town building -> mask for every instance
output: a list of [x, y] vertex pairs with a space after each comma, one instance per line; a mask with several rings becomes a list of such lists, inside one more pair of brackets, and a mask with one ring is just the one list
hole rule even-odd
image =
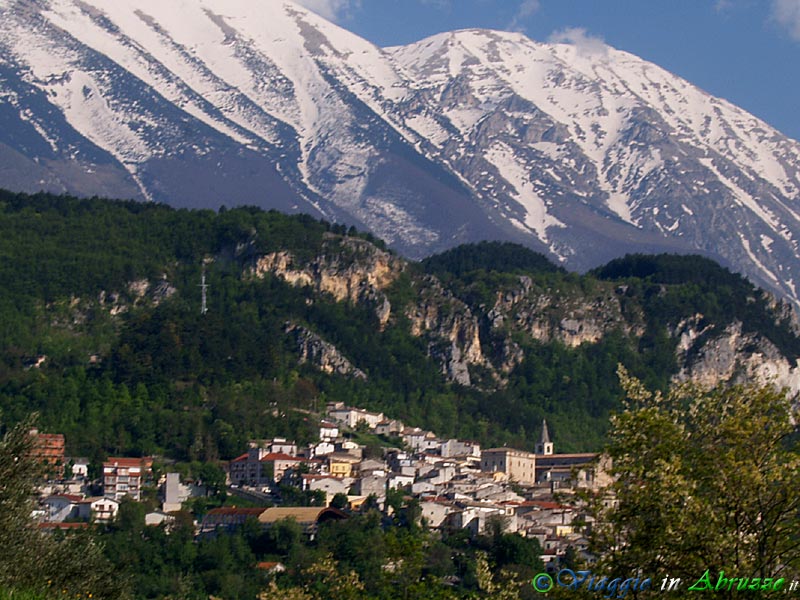
[[352, 477], [356, 469], [356, 465], [360, 462], [360, 458], [348, 454], [338, 453], [327, 455], [328, 474], [334, 477], [345, 478]]
[[[276, 457], [288, 457], [292, 463], [297, 461], [297, 444], [284, 438], [274, 438], [270, 440], [250, 440], [247, 452], [229, 462], [227, 472], [230, 483], [234, 485], [262, 485], [273, 481], [276, 466], [274, 462]], [[271, 455], [266, 461], [272, 470], [270, 473], [264, 473], [262, 460]], [[281, 461], [277, 470], [281, 477], [287, 466]]]
[[68, 519], [73, 519], [78, 517], [78, 503], [82, 498], [81, 496], [69, 494], [52, 494], [43, 501], [45, 512], [45, 520], [49, 522], [62, 522]]
[[536, 456], [528, 452], [505, 447], [483, 450], [481, 457], [481, 471], [490, 473], [497, 472], [505, 473], [511, 479], [520, 483], [534, 484], [536, 480]]
[[88, 478], [89, 468], [89, 459], [82, 457], [70, 458], [70, 460], [72, 477], [80, 480]]
[[218, 532], [229, 532], [234, 531], [242, 527], [248, 519], [257, 519], [268, 508], [262, 507], [245, 508], [233, 507], [222, 507], [209, 510], [204, 517], [200, 526], [200, 535], [207, 535], [214, 534]]
[[555, 454], [546, 420], [543, 420], [541, 437], [536, 446], [536, 483], [549, 483], [552, 489], [560, 487], [596, 488], [610, 483], [610, 460], [596, 453], [575, 453]]
[[362, 421], [371, 429], [375, 429], [379, 423], [385, 420], [384, 414], [371, 412], [361, 409], [344, 406], [344, 403], [335, 403], [328, 406], [328, 415], [329, 419], [353, 429]]
[[443, 458], [456, 457], [471, 457], [481, 459], [481, 449], [478, 443], [470, 441], [464, 441], [456, 439], [450, 439], [440, 443], [440, 454]]
[[259, 484], [268, 484], [280, 481], [288, 469], [299, 466], [300, 464], [309, 462], [308, 460], [280, 452], [273, 452], [263, 456], [260, 460], [260, 475], [258, 481]]
[[110, 522], [115, 519], [119, 509], [119, 502], [115, 500], [100, 496], [102, 497], [91, 497], [82, 499], [78, 503], [78, 518], [85, 521], [106, 522]]
[[322, 441], [326, 441], [335, 440], [340, 434], [338, 425], [330, 421], [321, 421], [319, 429], [319, 439]]
[[164, 482], [161, 487], [162, 509], [163, 513], [168, 513], [181, 510], [183, 503], [193, 497], [206, 496], [207, 490], [205, 486], [196, 484], [192, 482], [186, 483], [181, 482], [180, 473], [171, 472], [166, 474]]
[[64, 472], [65, 438], [63, 434], [50, 434], [40, 433], [37, 429], [33, 429], [29, 432], [33, 439], [31, 452], [31, 456], [45, 465], [48, 474], [55, 478], [62, 479]]
[[553, 444], [550, 439], [549, 431], [547, 425], [546, 420], [543, 420], [542, 433], [539, 441], [536, 446], [535, 451], [537, 455], [549, 456], [553, 454]]
[[103, 496], [118, 501], [127, 495], [137, 501], [141, 501], [142, 486], [145, 480], [149, 476], [152, 465], [152, 458], [146, 457], [144, 458], [110, 458], [103, 463]]
[[347, 519], [348, 517], [344, 512], [332, 507], [271, 507], [263, 511], [257, 518], [259, 523], [267, 529], [279, 521], [290, 519], [295, 521], [302, 527], [304, 532], [310, 539], [314, 538], [319, 524], [330, 521], [338, 521]]
[[405, 427], [402, 421], [390, 419], [384, 419], [376, 425], [375, 433], [379, 435], [390, 436], [398, 435]]

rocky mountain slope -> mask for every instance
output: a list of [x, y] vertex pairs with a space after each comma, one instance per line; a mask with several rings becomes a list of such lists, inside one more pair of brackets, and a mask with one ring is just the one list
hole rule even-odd
[[0, 0], [0, 185], [19, 190], [49, 190], [155, 199], [177, 206], [214, 206], [244, 203], [310, 213], [371, 230], [407, 256], [418, 257], [481, 238], [513, 240], [547, 253], [569, 268], [586, 269], [631, 250], [695, 252], [710, 255], [797, 303], [800, 261], [796, 232], [800, 230], [800, 146], [746, 112], [639, 58], [599, 43], [541, 44], [518, 34], [475, 30], [446, 33], [403, 47], [380, 49], [287, 0], [248, 2], [244, 0]]
[[[789, 388], [794, 394], [800, 392], [800, 343], [800, 325], [791, 307], [731, 274], [725, 275], [749, 292], [748, 303], [759, 305], [756, 312], [784, 334], [761, 330], [741, 322], [749, 317], [731, 305], [724, 320], [698, 313], [683, 314], [691, 304], [675, 308], [667, 322], [653, 323], [655, 316], [646, 295], [669, 293], [661, 283], [636, 290], [618, 278], [580, 279], [558, 272], [525, 274], [513, 269], [500, 279], [490, 278], [492, 287], [483, 286], [483, 269], [476, 280], [458, 281], [454, 288], [444, 284], [435, 274], [419, 272], [419, 268], [363, 240], [329, 235], [319, 255], [301, 260], [288, 252], [272, 253], [258, 259], [252, 277], [275, 276], [293, 285], [332, 295], [335, 300], [362, 307], [374, 313], [380, 328], [406, 322], [411, 334], [424, 340], [429, 356], [449, 380], [464, 386], [503, 387], [509, 383], [509, 374], [523, 361], [531, 344], [558, 344], [571, 348], [595, 346], [608, 336], [621, 335], [639, 346], [655, 326], [672, 347], [675, 370], [673, 381], [693, 380], [708, 386], [756, 379]], [[718, 274], [726, 271], [697, 257], [684, 259], [689, 266], [698, 260], [700, 272], [710, 266]], [[390, 299], [400, 285], [407, 288], [402, 305], [394, 307]], [[480, 257], [503, 247], [484, 246], [467, 249]], [[330, 360], [319, 351], [316, 364], [325, 371], [331, 371]], [[306, 361], [310, 352], [301, 344], [301, 360]], [[353, 373], [353, 367], [342, 357], [346, 365], [344, 373]], [[475, 290], [483, 287], [483, 297]]]
[[[325, 401], [342, 401], [379, 410], [406, 422], [490, 444], [532, 445], [530, 435], [546, 416], [565, 449], [590, 449], [599, 446], [611, 411], [618, 408], [622, 392], [615, 371], [620, 363], [652, 387], [665, 388], [673, 381], [693, 378], [707, 384], [758, 378], [800, 390], [800, 338], [791, 308], [702, 256], [629, 256], [585, 275], [570, 273], [520, 245], [487, 242], [459, 247], [417, 263], [404, 260], [371, 235], [309, 218], [247, 208], [222, 211], [179, 211], [157, 204], [0, 193], [0, 333], [0, 410], [12, 421], [39, 410], [46, 426], [81, 441], [79, 453], [167, 450], [182, 456], [205, 454], [233, 457], [250, 438], [266, 435], [312, 435], [302, 418]], [[201, 312], [201, 275], [208, 282], [206, 312]]]

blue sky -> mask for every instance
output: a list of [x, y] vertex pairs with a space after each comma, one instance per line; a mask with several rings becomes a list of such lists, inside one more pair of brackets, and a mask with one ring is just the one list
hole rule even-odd
[[763, 119], [794, 139], [800, 140], [800, 0], [298, 0], [303, 4], [380, 46], [405, 44], [442, 31], [473, 27], [521, 31], [537, 41], [546, 41], [568, 30], [580, 29], [616, 48], [630, 52], [659, 65], [713, 94], [727, 99]]

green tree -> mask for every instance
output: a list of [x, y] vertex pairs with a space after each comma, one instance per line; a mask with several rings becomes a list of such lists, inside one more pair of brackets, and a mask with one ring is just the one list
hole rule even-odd
[[5, 433], [0, 443], [0, 588], [51, 591], [70, 596], [91, 594], [93, 598], [107, 599], [127, 598], [127, 593], [124, 578], [120, 578], [103, 555], [102, 548], [89, 533], [78, 533], [61, 537], [41, 532], [31, 517], [35, 487], [42, 472], [42, 464], [32, 455], [34, 440], [29, 432], [34, 420], [30, 418]]
[[346, 494], [342, 493], [338, 493], [334, 495], [331, 501], [330, 506], [337, 509], [344, 510], [349, 507], [349, 502]]
[[[800, 462], [791, 405], [785, 393], [769, 386], [745, 385], [708, 390], [692, 384], [677, 387], [665, 395], [651, 392], [620, 368], [620, 377], [627, 396], [624, 410], [614, 416], [607, 451], [613, 462], [612, 473], [616, 479], [595, 507], [603, 525], [595, 541], [612, 573], [628, 574], [640, 570], [649, 575], [666, 575], [694, 581], [709, 568], [714, 582], [723, 570], [726, 577], [796, 577], [800, 569]], [[727, 597], [719, 591], [716, 597]]]

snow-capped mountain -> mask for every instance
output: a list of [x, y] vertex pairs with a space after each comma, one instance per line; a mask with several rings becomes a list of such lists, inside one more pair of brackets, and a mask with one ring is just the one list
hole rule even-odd
[[313, 214], [366, 227], [412, 258], [476, 239], [511, 239], [550, 253], [570, 267], [584, 269], [629, 251], [674, 251], [707, 253], [795, 301], [800, 297], [800, 145], [744, 111], [639, 58], [601, 44], [541, 44], [515, 33], [473, 30], [441, 34], [408, 46], [381, 49], [287, 0], [0, 0], [0, 186], [21, 190], [48, 190], [154, 199], [182, 207], [245, 203]]

